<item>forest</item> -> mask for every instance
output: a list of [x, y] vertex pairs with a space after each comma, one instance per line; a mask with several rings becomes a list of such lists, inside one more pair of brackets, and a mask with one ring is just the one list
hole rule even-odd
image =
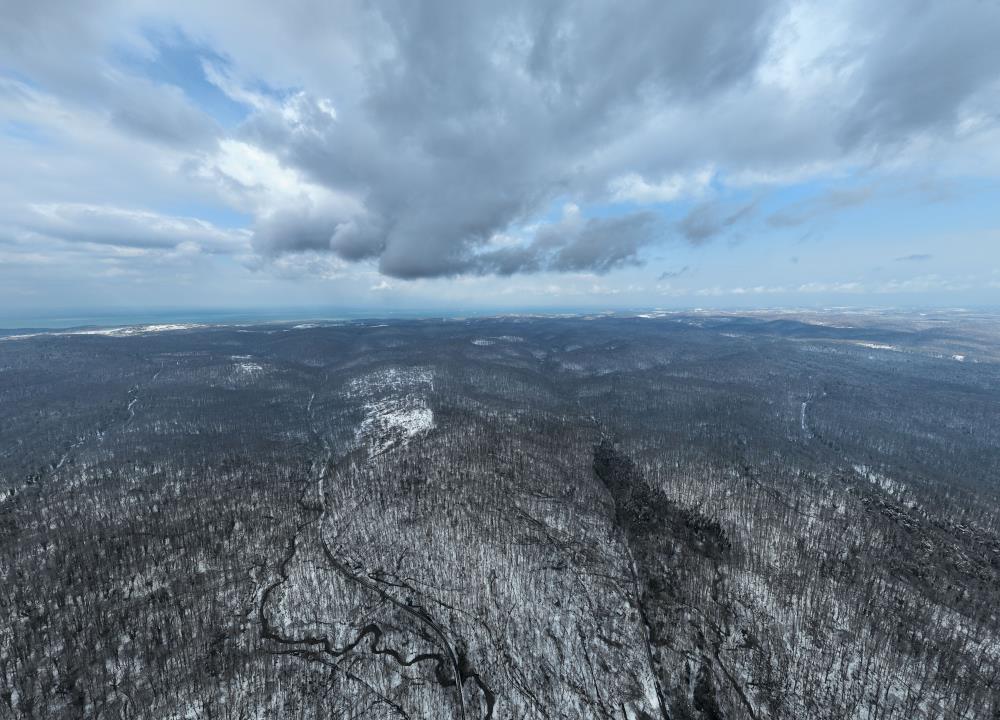
[[0, 331], [0, 718], [312, 719], [329, 718], [604, 718], [620, 720], [823, 719], [1000, 719], [1000, 316], [983, 313], [845, 313], [650, 313], [135, 327], [54, 331]]

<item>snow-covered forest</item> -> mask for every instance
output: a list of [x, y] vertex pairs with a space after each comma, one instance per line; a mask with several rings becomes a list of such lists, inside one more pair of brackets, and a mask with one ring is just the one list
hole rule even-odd
[[320, 718], [913, 719], [1000, 718], [1000, 318], [978, 316], [651, 314], [141, 328], [0, 336], [0, 718]]

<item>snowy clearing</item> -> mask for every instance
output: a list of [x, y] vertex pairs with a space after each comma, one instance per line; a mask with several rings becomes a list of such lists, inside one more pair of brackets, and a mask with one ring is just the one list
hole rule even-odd
[[426, 395], [433, 390], [433, 373], [428, 368], [384, 368], [354, 379], [347, 384], [346, 393], [348, 397], [363, 399], [364, 417], [355, 433], [357, 442], [368, 447], [369, 457], [373, 457], [395, 446], [405, 444], [412, 438], [433, 428], [434, 424], [433, 412], [429, 406]]

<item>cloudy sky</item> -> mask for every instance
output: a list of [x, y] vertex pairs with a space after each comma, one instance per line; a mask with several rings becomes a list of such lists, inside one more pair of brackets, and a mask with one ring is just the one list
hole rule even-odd
[[7, 315], [73, 308], [344, 306], [382, 308], [869, 306], [1000, 304], [1000, 3], [995, 0], [771, 1], [641, 0], [622, 2], [221, 1], [6, 0], [0, 16], [0, 300]]

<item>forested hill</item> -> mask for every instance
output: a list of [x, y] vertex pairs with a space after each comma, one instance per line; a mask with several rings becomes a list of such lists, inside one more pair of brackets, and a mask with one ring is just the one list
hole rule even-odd
[[985, 315], [930, 316], [732, 315], [648, 313], [643, 316], [528, 317], [226, 326], [154, 326], [59, 332], [9, 332], [0, 337], [0, 718], [336, 718], [917, 719], [1000, 718], [1000, 319]]

